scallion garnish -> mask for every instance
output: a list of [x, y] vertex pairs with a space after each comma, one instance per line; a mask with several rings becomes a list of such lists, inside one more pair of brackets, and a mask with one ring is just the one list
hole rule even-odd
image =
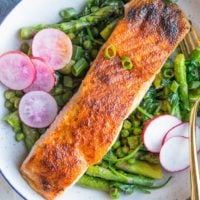
[[105, 53], [105, 57], [110, 60], [114, 58], [115, 57], [117, 52], [116, 51], [116, 47], [114, 45], [110, 45], [106, 48]]
[[121, 59], [121, 61], [123, 68], [127, 70], [131, 70], [133, 68], [133, 64], [130, 58], [131, 57], [123, 56]]

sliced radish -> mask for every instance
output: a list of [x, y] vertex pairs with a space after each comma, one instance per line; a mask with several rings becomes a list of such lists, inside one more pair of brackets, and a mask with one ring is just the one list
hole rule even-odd
[[22, 90], [28, 87], [32, 83], [35, 78], [36, 71], [29, 57], [23, 53], [18, 51], [12, 51], [4, 54], [0, 56], [0, 81], [6, 86], [11, 89], [16, 90]]
[[33, 40], [32, 47], [32, 52], [33, 56], [38, 57], [40, 57], [46, 61], [51, 66], [56, 70], [64, 68], [70, 61], [72, 56], [72, 43], [69, 37], [63, 32], [59, 30], [51, 28], [47, 28], [40, 31], [36, 34]]
[[185, 169], [189, 166], [189, 139], [184, 137], [171, 137], [162, 147], [160, 153], [160, 160], [162, 167], [168, 171], [173, 172], [181, 171]]
[[169, 129], [170, 129], [178, 124], [182, 123], [181, 122], [179, 119], [171, 115], [162, 115], [152, 119], [148, 122], [144, 128], [143, 135], [143, 141], [147, 149], [151, 152], [155, 153], [159, 153], [161, 148], [163, 139]]
[[38, 58], [32, 58], [31, 60], [33, 63], [35, 67], [36, 71], [36, 77], [32, 84], [27, 88], [23, 91], [25, 92], [34, 91], [38, 91], [40, 90], [48, 92], [54, 87], [56, 79], [55, 78], [55, 73], [51, 67], [46, 63], [40, 59]]
[[56, 115], [58, 110], [56, 101], [55, 100], [51, 95], [43, 91], [33, 91], [24, 95], [21, 100], [19, 106], [19, 115], [22, 121], [27, 125], [31, 127], [38, 128], [43, 128], [49, 126], [53, 121]]
[[[184, 122], [180, 124], [179, 124], [168, 131], [163, 140], [163, 144], [169, 140], [171, 138], [176, 136], [180, 136], [184, 137], [189, 138], [189, 124], [188, 122]], [[200, 151], [200, 128], [198, 125], [196, 128], [197, 145], [197, 151]]]
[[189, 124], [188, 122], [184, 122], [182, 123], [177, 125], [169, 130], [166, 134], [163, 140], [163, 144], [168, 140], [171, 138], [176, 136], [189, 137]]

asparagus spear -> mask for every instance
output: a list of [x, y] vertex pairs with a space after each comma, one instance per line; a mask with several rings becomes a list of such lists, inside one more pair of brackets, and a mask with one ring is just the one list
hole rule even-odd
[[110, 187], [109, 181], [99, 178], [86, 175], [83, 175], [79, 180], [77, 183], [79, 185], [83, 187], [89, 188], [93, 188], [94, 189], [103, 191], [108, 192]]
[[65, 22], [58, 24], [53, 24], [45, 25], [41, 24], [36, 26], [30, 27], [25, 27], [20, 30], [20, 37], [25, 40], [27, 39], [31, 39], [37, 32], [45, 28], [56, 28], [61, 30], [67, 33], [77, 31], [82, 29], [86, 27], [92, 26], [105, 19], [114, 13], [118, 11], [119, 7], [119, 5], [109, 5], [111, 6], [106, 6], [101, 8], [95, 12], [94, 12], [90, 14], [79, 18], [80, 19], [69, 21], [71, 22]]
[[127, 172], [132, 173], [143, 175], [152, 178], [157, 179], [161, 179], [163, 176], [162, 170], [159, 164], [149, 164], [145, 162], [141, 161], [134, 160], [134, 162], [130, 164], [128, 161], [125, 161], [117, 162], [115, 166], [119, 169]]
[[180, 86], [179, 89], [181, 101], [182, 101], [186, 110], [189, 110], [189, 104], [188, 91], [188, 87], [187, 82], [186, 73], [185, 58], [183, 54], [178, 54], [175, 59], [174, 61], [174, 65], [175, 77]]
[[143, 176], [134, 175], [130, 174], [122, 173], [115, 171], [115, 173], [109, 169], [104, 168], [99, 166], [92, 166], [87, 170], [86, 174], [92, 176], [102, 178], [108, 180], [116, 181], [119, 182], [129, 184], [134, 184], [148, 186], [152, 186], [153, 184], [153, 180], [149, 178], [147, 178]]

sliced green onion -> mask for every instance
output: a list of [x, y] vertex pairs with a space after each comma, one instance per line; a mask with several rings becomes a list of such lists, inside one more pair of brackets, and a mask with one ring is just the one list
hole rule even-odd
[[85, 58], [81, 58], [72, 68], [72, 74], [76, 77], [82, 74], [85, 70], [86, 68], [87, 70], [88, 65], [89, 65]]
[[73, 54], [72, 59], [76, 61], [81, 58], [84, 54], [84, 50], [81, 46], [75, 45], [73, 47]]
[[64, 76], [63, 83], [64, 86], [69, 88], [73, 88], [73, 79], [69, 76]]
[[168, 68], [163, 70], [163, 74], [164, 78], [168, 78], [169, 79], [173, 77], [174, 75], [174, 70], [172, 69]]
[[115, 46], [111, 44], [111, 45], [108, 46], [105, 51], [105, 54], [104, 54], [106, 58], [111, 60], [112, 59], [116, 56], [117, 50], [116, 52], [116, 47]]
[[130, 57], [126, 56], [123, 56], [121, 59], [121, 61], [123, 68], [127, 70], [131, 70], [133, 68], [133, 64]]
[[174, 93], [176, 93], [179, 87], [179, 84], [174, 80], [171, 85], [170, 88], [170, 90]]

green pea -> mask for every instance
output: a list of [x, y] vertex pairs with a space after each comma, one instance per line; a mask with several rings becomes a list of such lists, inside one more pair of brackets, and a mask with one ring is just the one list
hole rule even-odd
[[117, 149], [115, 153], [117, 157], [119, 157], [120, 158], [125, 156], [125, 153], [123, 152], [121, 147]]
[[15, 92], [11, 90], [6, 90], [4, 93], [5, 98], [9, 100], [10, 99], [14, 97], [15, 97]]
[[135, 127], [133, 130], [134, 135], [138, 135], [142, 133], [142, 129], [139, 127]]
[[91, 7], [91, 12], [95, 12], [100, 9], [99, 8], [98, 6], [95, 6]]
[[91, 49], [92, 47], [92, 42], [89, 40], [85, 40], [87, 41], [84, 41], [83, 45], [85, 49]]
[[20, 102], [20, 98], [16, 98], [14, 102], [14, 107], [17, 108], [18, 108]]
[[13, 105], [10, 101], [6, 100], [5, 102], [5, 106], [8, 110], [12, 111], [13, 109]]
[[126, 138], [122, 138], [121, 141], [122, 145], [123, 145], [127, 144], [127, 139]]
[[125, 138], [129, 136], [129, 131], [125, 129], [122, 129], [121, 133], [120, 134], [122, 138]]
[[139, 120], [133, 120], [133, 127], [139, 127], [141, 123]]
[[11, 98], [10, 97], [10, 102], [14, 104], [16, 100], [17, 101], [19, 98], [15, 96]]
[[60, 106], [64, 106], [65, 104], [65, 102], [63, 100], [63, 95], [57, 95], [59, 96], [55, 96], [55, 99], [58, 105]]
[[123, 124], [123, 128], [126, 129], [130, 129], [132, 125], [130, 121], [128, 120], [124, 120]]
[[64, 90], [63, 86], [60, 84], [57, 86], [56, 86], [54, 90], [55, 94], [55, 95], [59, 95], [63, 94], [63, 90]]
[[20, 141], [24, 140], [25, 136], [24, 133], [16, 133], [15, 137], [16, 141]]
[[121, 146], [121, 142], [118, 140], [117, 140], [112, 147], [114, 149], [116, 149], [120, 147]]
[[126, 154], [128, 154], [129, 150], [129, 147], [126, 145], [121, 148], [123, 153]]

